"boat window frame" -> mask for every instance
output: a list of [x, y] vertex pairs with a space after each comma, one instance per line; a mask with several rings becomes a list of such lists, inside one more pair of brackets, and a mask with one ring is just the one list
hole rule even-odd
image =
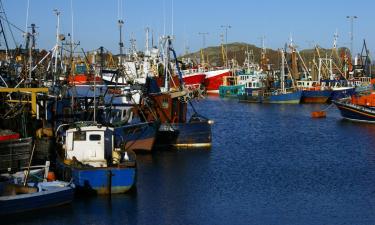
[[86, 131], [77, 131], [73, 132], [73, 141], [86, 141], [87, 139]]
[[[101, 141], [102, 139], [102, 135], [98, 134], [89, 134], [89, 141]], [[99, 139], [95, 138], [97, 139], [94, 138], [94, 139], [91, 137], [99, 137]]]

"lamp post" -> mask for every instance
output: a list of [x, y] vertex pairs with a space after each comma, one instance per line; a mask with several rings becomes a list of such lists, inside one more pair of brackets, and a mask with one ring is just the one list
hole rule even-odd
[[353, 35], [354, 31], [353, 33], [354, 28], [353, 30], [354, 24], [354, 19], [356, 19], [359, 17], [355, 16], [347, 16], [346, 18], [350, 20], [350, 30], [351, 28], [350, 35], [350, 41], [351, 41], [350, 45], [352, 46], [350, 46], [351, 58], [353, 55], [353, 47], [354, 33]]
[[210, 34], [207, 32], [199, 32], [198, 34], [202, 36], [202, 41], [203, 47], [201, 48], [205, 48], [206, 44], [206, 35]]

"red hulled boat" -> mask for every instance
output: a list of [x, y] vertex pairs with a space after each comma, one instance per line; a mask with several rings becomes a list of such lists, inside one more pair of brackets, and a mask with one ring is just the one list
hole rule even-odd
[[204, 84], [207, 91], [207, 92], [212, 93], [219, 93], [219, 88], [223, 83], [223, 81], [224, 77], [229, 76], [233, 75], [232, 74], [230, 69], [216, 69], [218, 70], [213, 70], [205, 72], [205, 76], [206, 75]]

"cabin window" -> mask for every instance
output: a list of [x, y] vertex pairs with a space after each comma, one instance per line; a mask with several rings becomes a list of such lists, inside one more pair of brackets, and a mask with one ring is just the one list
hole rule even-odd
[[76, 131], [78, 132], [74, 132], [73, 136], [73, 140], [76, 141], [86, 141], [86, 132], [82, 131]]
[[92, 141], [100, 141], [101, 139], [101, 135], [95, 134], [91, 134], [93, 135], [89, 135], [89, 140]]

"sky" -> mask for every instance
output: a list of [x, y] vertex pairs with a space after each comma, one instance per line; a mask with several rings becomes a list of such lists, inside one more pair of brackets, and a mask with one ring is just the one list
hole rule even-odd
[[[205, 46], [215, 46], [220, 44], [220, 34], [225, 34], [225, 30], [222, 26], [231, 26], [227, 31], [227, 42], [243, 42], [261, 46], [262, 36], [266, 47], [276, 49], [281, 48], [292, 38], [294, 42], [300, 49], [311, 48], [316, 44], [325, 48], [332, 48], [334, 32], [338, 31], [338, 47], [350, 47], [350, 38], [351, 24], [347, 16], [357, 16], [353, 23], [354, 49], [357, 53], [361, 51], [364, 38], [371, 53], [375, 51], [375, 31], [374, 27], [375, 15], [375, 1], [371, 0], [275, 0], [232, 0], [228, 1], [218, 0], [102, 0], [0, 0], [3, 4], [8, 21], [24, 31], [33, 22], [37, 27], [37, 47], [43, 49], [52, 49], [55, 43], [57, 17], [52, 10], [57, 9], [61, 12], [61, 33], [66, 34], [71, 33], [75, 41], [80, 43], [79, 47], [87, 51], [95, 50], [102, 46], [116, 54], [119, 52], [119, 27], [117, 21], [122, 18], [124, 22], [123, 30], [125, 47], [129, 48], [131, 36], [135, 38], [138, 50], [143, 50], [145, 45], [145, 28], [150, 27], [154, 34], [155, 42], [160, 35], [166, 34], [175, 36], [174, 46], [178, 54], [183, 54], [187, 47], [191, 53], [196, 51], [203, 46], [203, 36], [198, 33], [207, 33]], [[13, 29], [14, 38], [17, 44], [23, 44], [24, 39], [21, 31]], [[15, 46], [6, 25], [5, 30], [11, 46]]]

